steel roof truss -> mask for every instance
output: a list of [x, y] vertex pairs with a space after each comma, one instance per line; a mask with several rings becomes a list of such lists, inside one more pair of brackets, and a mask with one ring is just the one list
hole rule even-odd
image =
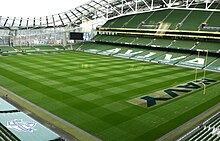
[[9, 18], [8, 16], [4, 24], [5, 27]]
[[82, 6], [80, 6], [80, 7], [89, 13], [90, 11]]
[[56, 27], [54, 17], [54, 15], [52, 15], [52, 18], [54, 27]]
[[[128, 5], [133, 12], [135, 11], [134, 8], [131, 6], [131, 4], [129, 4], [126, 0], [124, 0], [126, 3], [125, 4]], [[122, 0], [123, 1], [123, 0]]]
[[63, 27], [64, 25], [64, 24], [63, 20], [60, 15], [59, 13], [58, 15], [59, 17], [61, 22], [62, 22]]
[[16, 18], [17, 17], [14, 17], [13, 22], [12, 22], [11, 26], [12, 28], [15, 22]]
[[69, 22], [73, 22], [72, 21], [68, 15], [67, 14], [66, 12], [65, 15], [69, 21]]
[[46, 23], [48, 27], [48, 17], [46, 15]]
[[79, 10], [76, 8], [75, 9], [76, 11], [82, 15], [84, 14]]
[[71, 10], [70, 9], [71, 14], [75, 16], [77, 18], [79, 17]]

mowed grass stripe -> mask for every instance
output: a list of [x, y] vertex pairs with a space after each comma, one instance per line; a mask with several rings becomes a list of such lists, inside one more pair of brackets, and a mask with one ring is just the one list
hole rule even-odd
[[[155, 108], [146, 109], [127, 103], [127, 100], [159, 90], [187, 82], [193, 80], [194, 76], [194, 70], [150, 63], [145, 63], [132, 60], [118, 58], [106, 56], [91, 54], [76, 52], [67, 52], [62, 54], [50, 55], [38, 55], [9, 57], [1, 58], [0, 67], [1, 79], [0, 84], [51, 112], [104, 140], [130, 140], [137, 139], [141, 141], [147, 139], [145, 138], [140, 138], [150, 136], [150, 132], [157, 128], [164, 128], [163, 124], [165, 124], [199, 105], [199, 104], [209, 102], [213, 97], [200, 101], [190, 95]], [[184, 99], [192, 98], [190, 105], [191, 109], [184, 108]], [[220, 80], [219, 76], [214, 73], [207, 72], [207, 77], [209, 77]], [[91, 67], [86, 68], [81, 64], [89, 64]], [[154, 136], [148, 140], [154, 140]], [[184, 122], [179, 121], [178, 125]], [[202, 76], [202, 71], [198, 76]], [[179, 111], [172, 116], [175, 111]], [[158, 137], [161, 135], [157, 133]], [[178, 107], [180, 111], [176, 108]]]
[[[99, 90], [101, 89], [97, 87], [92, 87], [88, 85], [87, 86], [85, 82], [84, 85], [84, 86], [88, 88], [84, 89], [84, 91], [90, 92]], [[164, 72], [163, 74], [157, 73], [157, 75], [148, 75], [148, 77], [144, 78], [146, 77], [142, 77], [142, 78], [147, 79], [159, 77], [166, 75], [165, 74]], [[136, 80], [134, 79], [131, 80], [124, 80], [124, 82], [121, 82], [120, 80], [121, 85], [119, 86], [124, 85], [126, 85], [126, 81], [128, 85], [129, 84], [130, 84], [130, 81], [132, 82], [136, 82]], [[73, 84], [78, 82], [71, 81], [71, 82], [70, 84], [66, 83], [65, 84], [69, 85], [73, 85]], [[112, 84], [110, 84], [109, 84], [104, 87], [104, 85], [100, 88], [105, 88]], [[169, 74], [175, 73], [173, 71], [169, 72], [169, 70], [167, 70], [168, 71], [168, 75]], [[114, 86], [113, 84], [116, 84], [115, 88], [117, 85], [118, 87], [118, 84], [114, 82], [113, 81], [112, 85], [113, 86]], [[21, 67], [22, 64], [16, 64]], [[176, 70], [174, 71], [178, 71], [179, 74], [181, 72], [177, 70]], [[182, 69], [183, 71], [186, 69]], [[88, 81], [87, 78], [86, 81]], [[130, 86], [128, 87], [132, 88]], [[162, 66], [165, 67], [167, 66]], [[165, 69], [160, 69], [163, 70]], [[165, 73], [167, 74], [167, 72]], [[141, 81], [140, 79], [139, 81]], [[26, 67], [27, 69], [27, 66]], [[78, 83], [79, 85], [79, 82]], [[132, 86], [132, 83], [131, 84]], [[146, 86], [147, 88], [147, 85]], [[138, 92], [138, 89], [137, 90]]]
[[[94, 89], [100, 90], [100, 88], [96, 87], [92, 87], [92, 88], [88, 86], [86, 86], [86, 85], [85, 82], [83, 82], [85, 86], [88, 90], [85, 91], [96, 91]], [[132, 82], [136, 82], [137, 80], [130, 79], [132, 80], [124, 80], [124, 82], [126, 84], [123, 84], [123, 82], [120, 81], [121, 85], [125, 85], [126, 85], [127, 82], [129, 85], [130, 81]], [[73, 85], [77, 83], [78, 84], [76, 85], [81, 84], [80, 81], [77, 82], [73, 80], [70, 82], [64, 83], [68, 85]], [[153, 78], [157, 76], [160, 77], [159, 75], [154, 76], [156, 75], [149, 75], [146, 79]], [[17, 66], [21, 67], [23, 65], [21, 64], [17, 64]], [[118, 85], [118, 83], [115, 83], [113, 80], [112, 85], [113, 87], [113, 83], [114, 84]], [[28, 67], [28, 66], [24, 66], [26, 70]], [[43, 73], [45, 72], [37, 71], [39, 73]], [[103, 80], [103, 78], [101, 77], [97, 77], [99, 78]], [[86, 78], [84, 81], [88, 81]], [[141, 77], [144, 78], [145, 79], [145, 77]], [[165, 69], [160, 69], [163, 70]], [[139, 80], [139, 82], [140, 81], [142, 80]], [[164, 65], [163, 67], [165, 67]], [[29, 69], [31, 69], [30, 67]], [[172, 73], [171, 71], [170, 73]], [[141, 78], [137, 78], [139, 79]], [[111, 85], [110, 83], [109, 85]], [[107, 87], [109, 87], [108, 85]]]

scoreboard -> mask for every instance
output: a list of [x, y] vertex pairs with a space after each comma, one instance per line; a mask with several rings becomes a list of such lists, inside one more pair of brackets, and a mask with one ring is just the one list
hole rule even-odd
[[69, 39], [72, 40], [89, 40], [89, 33], [88, 32], [82, 33], [84, 32], [70, 32], [69, 35]]

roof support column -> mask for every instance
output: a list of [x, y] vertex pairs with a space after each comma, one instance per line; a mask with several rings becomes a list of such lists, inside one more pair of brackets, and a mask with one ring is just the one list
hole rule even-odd
[[109, 11], [109, 3], [107, 6], [106, 17], [106, 19], [110, 18], [108, 17]]
[[136, 0], [135, 3], [135, 10], [137, 13], [138, 9], [138, 0]]
[[66, 47], [67, 43], [66, 31], [64, 32], [63, 33], [63, 46]]
[[121, 0], [122, 4], [121, 10], [121, 14], [123, 14], [124, 3], [123, 0]]
[[169, 0], [168, 8], [169, 7], [171, 6], [171, 0]]
[[151, 5], [150, 10], [153, 10], [154, 6], [154, 0], [151, 0]]

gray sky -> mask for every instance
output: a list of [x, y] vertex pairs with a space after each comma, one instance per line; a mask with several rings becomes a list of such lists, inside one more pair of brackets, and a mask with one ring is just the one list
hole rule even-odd
[[51, 15], [67, 11], [87, 2], [91, 0], [1, 0], [0, 16], [4, 16], [21, 17], [39, 17], [44, 16]]

